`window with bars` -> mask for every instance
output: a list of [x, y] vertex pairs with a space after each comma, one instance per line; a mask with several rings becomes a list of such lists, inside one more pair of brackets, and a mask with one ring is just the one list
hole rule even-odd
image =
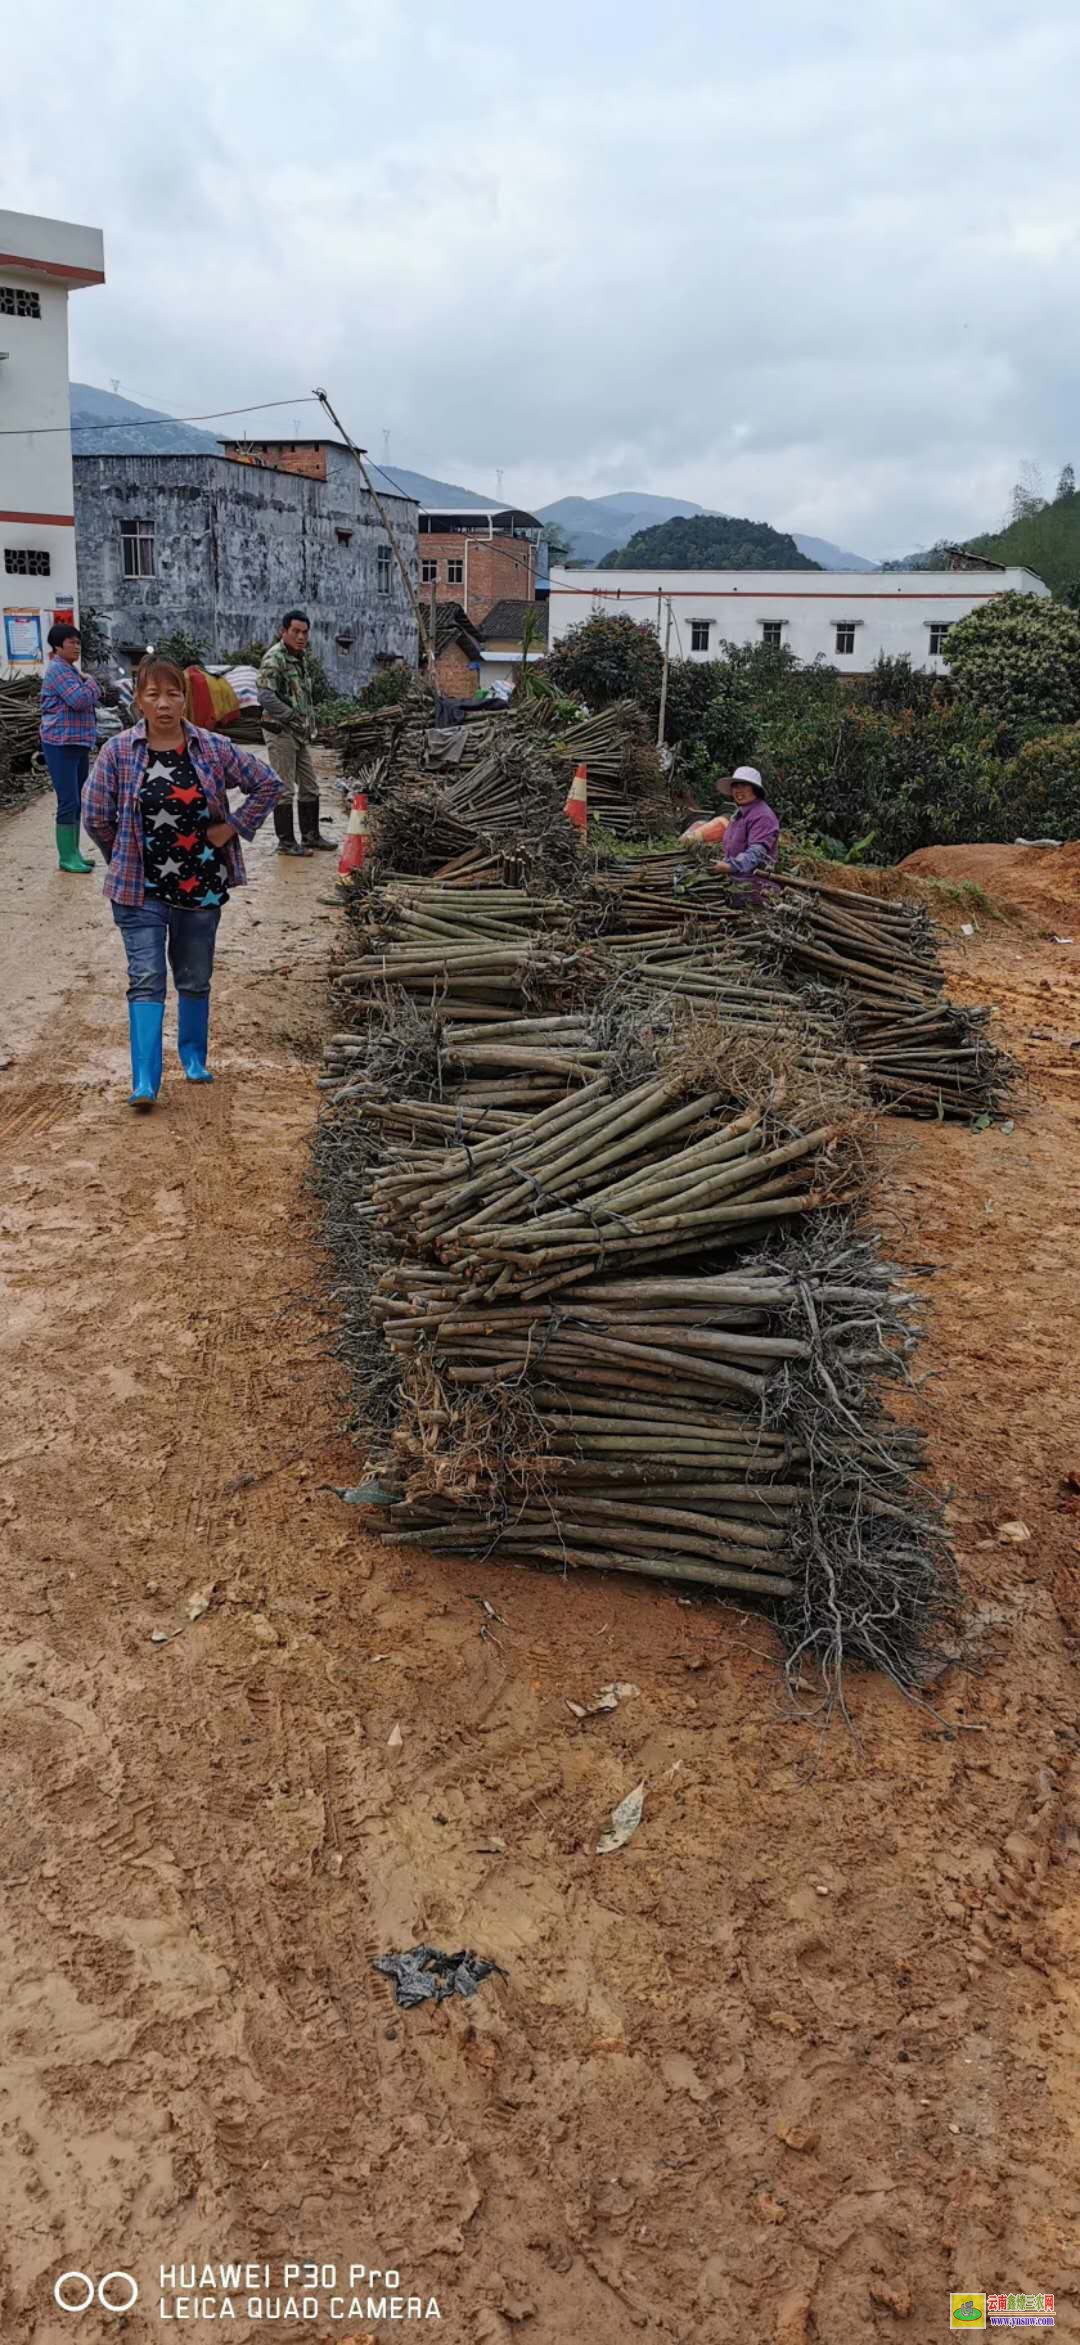
[[438, 565], [436, 560], [424, 560], [421, 565], [421, 583], [428, 585], [437, 583], [438, 571]]
[[708, 652], [709, 644], [711, 621], [707, 619], [692, 619], [690, 623], [691, 652]]
[[929, 625], [929, 652], [931, 657], [940, 656], [945, 652], [946, 640], [952, 622], [934, 622]]
[[4, 558], [5, 572], [10, 575], [48, 577], [51, 572], [51, 557], [48, 551], [24, 548], [6, 548]]
[[451, 559], [447, 564], [447, 584], [452, 585], [462, 585], [464, 581], [464, 561]]
[[377, 550], [377, 591], [382, 595], [389, 595], [391, 587], [391, 551], [388, 545], [378, 545]]
[[783, 636], [783, 621], [777, 621], [770, 620], [761, 622], [761, 635], [763, 646], [773, 649], [782, 648]]
[[40, 320], [42, 315], [40, 294], [36, 291], [8, 285], [0, 285], [0, 316]]
[[854, 654], [855, 646], [855, 622], [836, 622], [835, 627], [835, 651], [838, 656], [850, 656]]
[[155, 576], [154, 533], [152, 527], [136, 522], [123, 524], [121, 531], [122, 574], [125, 579], [138, 579]]

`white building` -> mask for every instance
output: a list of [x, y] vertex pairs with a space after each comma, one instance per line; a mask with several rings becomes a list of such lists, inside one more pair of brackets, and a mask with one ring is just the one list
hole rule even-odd
[[671, 614], [670, 647], [672, 658], [717, 659], [726, 643], [785, 645], [805, 664], [820, 659], [854, 675], [869, 672], [880, 655], [908, 655], [914, 667], [945, 673], [948, 627], [995, 596], [1011, 590], [1044, 597], [1051, 591], [1035, 574], [1021, 568], [936, 572], [888, 572], [570, 570], [556, 567], [551, 572], [549, 643], [555, 645], [570, 629], [599, 612], [653, 624], [664, 643]]
[[67, 304], [70, 291], [104, 282], [103, 237], [95, 228], [0, 210], [0, 665], [0, 670], [38, 668], [47, 654], [46, 636], [54, 618], [77, 612], [77, 592], [69, 385]]

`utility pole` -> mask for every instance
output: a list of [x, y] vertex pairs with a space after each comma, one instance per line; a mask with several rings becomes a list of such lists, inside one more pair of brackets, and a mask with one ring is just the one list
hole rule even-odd
[[332, 406], [324, 388], [314, 387], [313, 394], [351, 452], [389, 538], [393, 552], [417, 625], [420, 648], [424, 664], [433, 676], [435, 667], [434, 637], [429, 634], [419, 597], [388, 514], [364, 462], [364, 454], [351, 438]]
[[657, 732], [657, 748], [662, 748], [664, 744], [670, 651], [670, 643], [672, 623], [672, 612], [670, 595], [667, 599], [667, 610], [661, 688]]

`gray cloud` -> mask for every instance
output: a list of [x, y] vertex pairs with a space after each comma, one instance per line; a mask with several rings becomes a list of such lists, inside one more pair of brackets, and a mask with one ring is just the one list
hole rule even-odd
[[318, 1], [306, 19], [279, 0], [192, 5], [166, 23], [127, 0], [101, 0], [93, 19], [59, 21], [47, 46], [15, 21], [5, 31], [10, 97], [0, 99], [10, 204], [99, 222], [106, 229], [109, 286], [72, 302], [74, 371], [182, 412], [301, 393], [319, 379], [377, 455], [389, 426], [394, 459], [484, 487], [502, 465], [506, 492], [527, 501], [629, 486], [670, 491], [884, 552], [998, 521], [1021, 458], [1040, 459], [1050, 480], [1072, 447], [1080, 190], [1070, 99], [1080, 61], [1080, 24], [1072, 1], [1032, 0], [1025, 17], [999, 0], [901, 0], [864, 24], [847, 7], [776, 0], [766, 13], [680, 0], [660, 19], [639, 0], [551, 0], [547, 10], [477, 21], [441, 0], [408, 12], [395, 0]]

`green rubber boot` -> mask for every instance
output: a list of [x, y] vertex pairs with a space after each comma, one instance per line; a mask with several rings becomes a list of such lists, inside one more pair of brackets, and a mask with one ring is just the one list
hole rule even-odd
[[70, 873], [89, 873], [94, 869], [93, 861], [84, 857], [79, 849], [79, 828], [77, 824], [59, 822], [55, 824], [59, 866], [62, 871]]

